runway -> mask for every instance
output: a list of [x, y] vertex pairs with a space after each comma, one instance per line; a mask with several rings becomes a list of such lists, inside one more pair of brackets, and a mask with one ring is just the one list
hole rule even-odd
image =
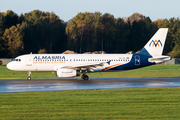
[[150, 77], [148, 78], [91, 78], [90, 80], [86, 81], [82, 80], [79, 78], [71, 78], [63, 79], [65, 78], [55, 79], [33, 79], [30, 81], [29, 81], [25, 79], [0, 79], [0, 93], [19, 92], [26, 92], [45, 91], [54, 91], [73, 90], [81, 90], [106, 89], [110, 89], [129, 88], [145, 88], [164, 87], [180, 87], [180, 77], [170, 77], [154, 78]]

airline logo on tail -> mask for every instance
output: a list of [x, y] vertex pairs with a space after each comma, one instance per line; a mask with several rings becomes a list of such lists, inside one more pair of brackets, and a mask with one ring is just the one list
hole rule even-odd
[[160, 40], [156, 41], [158, 40], [152, 40], [150, 44], [149, 43], [149, 48], [150, 46], [155, 47], [153, 46], [158, 47], [156, 46], [160, 47], [161, 46], [162, 48], [162, 44]]

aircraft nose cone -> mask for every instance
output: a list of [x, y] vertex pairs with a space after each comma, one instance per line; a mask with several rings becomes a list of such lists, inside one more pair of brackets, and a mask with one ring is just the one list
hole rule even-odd
[[12, 63], [11, 62], [6, 65], [6, 66], [8, 69], [12, 70]]

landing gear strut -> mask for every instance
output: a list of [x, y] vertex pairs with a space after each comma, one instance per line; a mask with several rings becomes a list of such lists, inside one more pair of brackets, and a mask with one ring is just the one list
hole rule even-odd
[[30, 81], [31, 79], [31, 72], [28, 72], [28, 76], [27, 80]]
[[81, 77], [82, 79], [87, 81], [89, 78], [86, 74], [86, 71], [84, 69], [82, 72], [83, 75]]

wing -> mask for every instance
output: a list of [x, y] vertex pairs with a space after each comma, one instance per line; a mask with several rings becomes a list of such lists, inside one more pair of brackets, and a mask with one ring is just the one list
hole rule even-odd
[[99, 63], [101, 62], [97, 63], [99, 62], [95, 63], [81, 64], [77, 65], [79, 64], [71, 66], [65, 66], [61, 68], [66, 68], [80, 70], [86, 70], [90, 72], [93, 72], [93, 70], [91, 69], [99, 67], [105, 68], [104, 67], [110, 64], [110, 61], [106, 62], [103, 62]]

